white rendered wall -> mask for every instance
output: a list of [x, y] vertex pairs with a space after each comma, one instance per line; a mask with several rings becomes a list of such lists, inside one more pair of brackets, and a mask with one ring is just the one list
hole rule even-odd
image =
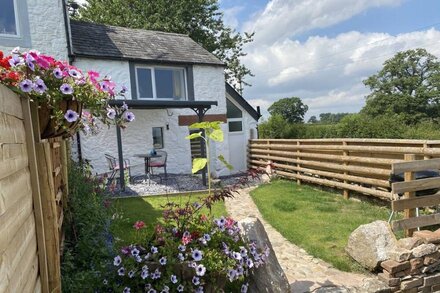
[[[142, 164], [144, 159], [133, 157], [138, 153], [145, 153], [152, 149], [153, 145], [152, 136], [152, 127], [163, 127], [164, 149], [168, 154], [167, 170], [171, 173], [182, 173], [189, 174], [191, 170], [190, 142], [184, 138], [189, 134], [188, 126], [178, 126], [178, 115], [195, 115], [194, 111], [187, 109], [159, 109], [157, 110], [135, 110], [136, 119], [122, 131], [123, 154], [125, 158], [130, 159], [132, 165]], [[193, 70], [195, 90], [195, 100], [209, 100], [218, 101], [219, 106], [215, 106], [206, 113], [209, 114], [226, 114], [224, 75], [222, 67], [206, 66], [194, 66]], [[107, 166], [104, 156], [107, 152], [117, 157], [116, 129], [112, 127], [108, 129], [104, 127], [97, 136], [81, 136], [82, 154], [84, 159], [90, 160], [92, 165], [97, 173], [107, 172]], [[117, 85], [125, 85], [130, 89], [129, 68], [128, 62], [120, 61], [96, 60], [77, 58], [73, 64], [83, 70], [94, 70], [104, 75], [110, 75]], [[216, 158], [221, 153], [228, 161], [229, 155], [227, 129], [227, 124], [223, 124], [222, 128], [225, 133], [225, 142], [212, 145], [212, 158]], [[228, 171], [221, 162], [213, 160], [212, 171], [217, 175], [227, 175]], [[131, 98], [130, 92], [126, 97]], [[140, 166], [136, 170], [143, 170]]]
[[[35, 49], [45, 54], [53, 56], [58, 59], [67, 60], [68, 56], [66, 33], [64, 21], [63, 7], [62, 0], [16, 0], [19, 1], [27, 1], [27, 4], [29, 27], [31, 39], [31, 47], [20, 48], [24, 51], [31, 49]], [[8, 54], [15, 46], [6, 46], [0, 41], [0, 50], [1, 50]]]
[[[102, 60], [86, 58], [78, 57], [80, 58], [75, 58], [72, 64], [85, 72], [92, 70], [100, 73], [101, 77], [110, 76], [117, 85], [117, 89], [119, 91], [122, 86], [126, 86], [130, 90], [130, 78], [129, 65], [128, 61], [124, 61]], [[131, 99], [131, 94], [129, 90], [126, 94], [126, 99]]]

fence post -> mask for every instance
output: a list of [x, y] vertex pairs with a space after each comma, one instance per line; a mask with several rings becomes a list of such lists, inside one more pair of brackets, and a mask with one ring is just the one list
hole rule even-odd
[[[300, 154], [300, 150], [298, 147], [297, 152], [297, 161], [299, 161], [301, 159]], [[297, 180], [297, 185], [301, 185], [301, 181], [298, 177]], [[301, 143], [299, 142], [301, 141], [297, 140], [297, 146], [299, 147]], [[297, 164], [297, 168], [300, 168], [301, 166], [298, 162]], [[299, 170], [298, 169], [297, 174], [299, 176], [301, 174]]]
[[53, 171], [50, 143], [46, 142], [36, 143], [36, 150], [38, 170], [42, 204], [43, 218], [45, 233], [45, 241], [47, 252], [47, 258], [49, 282], [49, 292], [61, 292], [60, 252], [57, 208], [55, 198]]
[[[415, 209], [405, 209], [404, 212], [404, 218], [407, 219], [417, 216], [416, 215]], [[415, 179], [415, 173], [413, 172], [404, 172], [404, 182], [416, 180]], [[407, 161], [414, 161], [417, 157], [413, 154], [405, 154], [404, 156], [404, 160]], [[415, 230], [415, 229], [405, 229], [405, 236], [410, 238]], [[405, 198], [411, 198], [415, 197], [415, 192], [405, 192], [404, 197]]]
[[[424, 160], [428, 160], [432, 158], [432, 156], [428, 155], [424, 152]], [[430, 145], [426, 143], [424, 143], [424, 149], [430, 148]]]
[[[349, 199], [349, 190], [347, 189], [343, 189], [343, 196], [345, 199]], [[349, 157], [349, 152], [346, 150], [344, 150], [343, 153], [344, 160], [348, 155]], [[348, 163], [345, 159], [343, 162], [344, 167], [345, 166], [348, 166]], [[346, 176], [348, 175], [348, 171], [344, 170], [344, 176]], [[345, 141], [343, 141], [343, 146], [347, 146], [347, 142]], [[349, 183], [348, 181], [344, 179], [344, 184], [348, 184]]]

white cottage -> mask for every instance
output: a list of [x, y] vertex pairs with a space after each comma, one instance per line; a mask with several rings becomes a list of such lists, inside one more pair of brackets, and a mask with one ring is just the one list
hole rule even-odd
[[[165, 150], [168, 154], [168, 173], [190, 173], [192, 157], [196, 151], [185, 138], [189, 133], [188, 125], [198, 120], [190, 105], [215, 103], [205, 115], [204, 119], [208, 121], [219, 120], [225, 122], [222, 127], [226, 135], [224, 143], [216, 144], [212, 150], [213, 157], [222, 154], [234, 167], [235, 172], [246, 169], [246, 151], [248, 138], [256, 138], [259, 113], [247, 103], [245, 99], [226, 83], [224, 77], [224, 64], [218, 59], [186, 35], [102, 25], [71, 20], [67, 16], [65, 3], [61, 0], [2, 0], [2, 8], [0, 12], [0, 50], [7, 51], [17, 46], [29, 49], [36, 49], [63, 59], [69, 58], [70, 63], [84, 70], [94, 70], [111, 77], [119, 85], [124, 85], [130, 88], [126, 98], [135, 103], [149, 104], [148, 109], [135, 109], [136, 120], [130, 124], [128, 128], [122, 131], [123, 156], [130, 159], [132, 165], [142, 164], [142, 159], [133, 155], [147, 152], [153, 148]], [[82, 158], [90, 160], [97, 173], [108, 172], [104, 152], [117, 156], [117, 144], [115, 127], [102, 129], [97, 136], [81, 136], [77, 145], [80, 147]], [[220, 176], [229, 173], [220, 162], [214, 161], [213, 170]]]

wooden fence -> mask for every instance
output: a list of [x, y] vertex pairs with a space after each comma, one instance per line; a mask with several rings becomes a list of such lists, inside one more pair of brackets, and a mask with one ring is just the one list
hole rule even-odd
[[62, 240], [61, 228], [63, 219], [62, 208], [67, 196], [67, 155], [66, 142], [59, 139], [50, 140], [40, 140], [37, 113], [36, 107], [30, 104], [29, 100], [19, 97], [6, 88], [0, 85], [0, 292], [61, 292], [60, 263], [60, 247]]
[[257, 139], [249, 141], [248, 150], [248, 166], [256, 168], [265, 167], [271, 161], [275, 169], [275, 173], [283, 177], [297, 180], [299, 184], [303, 181], [342, 189], [345, 197], [349, 196], [350, 190], [387, 200], [392, 200], [389, 178], [392, 164], [404, 161], [404, 154], [413, 154], [415, 160], [431, 159], [440, 157], [440, 141], [412, 140], [368, 139], [306, 139], [302, 140], [288, 139]]
[[[392, 165], [392, 174], [404, 174], [404, 182], [397, 182], [392, 184], [392, 191], [395, 196], [391, 206], [393, 212], [404, 211], [404, 219], [393, 221], [392, 226], [393, 230], [399, 230], [404, 229], [407, 236], [411, 236], [415, 228], [433, 225], [440, 223], [440, 213], [436, 213], [428, 215], [417, 216], [416, 209], [426, 207], [436, 206], [440, 204], [440, 193], [436, 192], [440, 187], [440, 177], [420, 179], [415, 180], [415, 172], [430, 170], [440, 170], [440, 159], [422, 160], [414, 161], [414, 155], [406, 155], [405, 160], [410, 162], [396, 163]], [[435, 194], [422, 196], [416, 196], [416, 191], [432, 190]]]

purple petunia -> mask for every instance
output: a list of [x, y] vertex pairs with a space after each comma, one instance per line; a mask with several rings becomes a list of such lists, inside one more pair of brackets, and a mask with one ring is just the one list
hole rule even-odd
[[183, 254], [181, 253], [178, 254], [178, 259], [182, 262], [183, 262], [185, 258]]
[[164, 264], [165, 266], [167, 262], [167, 258], [165, 257], [161, 257], [163, 258], [160, 258], [159, 263], [163, 266]]
[[139, 255], [139, 250], [136, 248], [134, 248], [131, 252], [132, 256], [136, 257], [137, 256]]
[[74, 94], [73, 93], [73, 88], [68, 84], [65, 83], [60, 86], [60, 90], [63, 94], [68, 95]]
[[171, 275], [171, 281], [174, 285], [175, 284], [178, 282], [177, 276], [176, 278], [176, 275]]
[[243, 284], [241, 288], [241, 293], [247, 293], [248, 289], [248, 284], [246, 283], [247, 284]]
[[114, 258], [114, 263], [113, 261], [114, 266], [119, 266], [121, 264], [122, 260], [120, 256], [119, 255]]
[[200, 286], [196, 289], [196, 293], [203, 293], [204, 292], [204, 288], [201, 286]]
[[186, 246], [184, 245], [179, 245], [178, 247], [179, 251], [184, 252], [186, 250]]
[[183, 292], [184, 291], [184, 287], [181, 283], [177, 288], [178, 293], [179, 292]]
[[192, 278], [192, 283], [195, 285], [199, 285], [200, 283], [200, 278], [195, 276]]
[[197, 276], [204, 276], [206, 271], [206, 267], [205, 269], [204, 265], [201, 264], [196, 267], [196, 272]]
[[194, 250], [193, 250], [192, 254], [192, 258], [196, 261], [201, 261], [203, 257], [203, 252], [197, 249], [196, 249]]
[[236, 270], [230, 269], [227, 274], [228, 279], [229, 277], [230, 282], [232, 282], [235, 278], [237, 273]]
[[135, 115], [131, 112], [128, 111], [124, 113], [124, 118], [127, 122], [131, 122], [135, 120]]
[[124, 276], [125, 274], [125, 269], [126, 268], [122, 267], [118, 269], [118, 275], [120, 276]]
[[74, 78], [81, 78], [82, 76], [78, 71], [74, 69], [70, 69], [68, 72], [69, 75]]
[[112, 108], [108, 108], [107, 111], [107, 117], [112, 120], [114, 120], [116, 116], [116, 111]]
[[133, 278], [135, 274], [135, 273], [132, 269], [130, 272], [129, 270], [128, 276], [129, 278]]
[[151, 248], [151, 252], [154, 254], [156, 254], [158, 251], [157, 247], [153, 246]]
[[43, 80], [38, 77], [37, 77], [34, 83], [33, 87], [34, 91], [40, 94], [44, 93], [47, 89], [47, 87]]
[[31, 80], [27, 79], [23, 80], [19, 85], [21, 90], [26, 93], [31, 92], [33, 88], [33, 84]]
[[59, 79], [63, 78], [63, 73], [61, 69], [59, 68], [55, 68], [53, 72], [54, 77], [58, 79]]
[[131, 291], [132, 290], [128, 287], [125, 287], [123, 291], [123, 293], [130, 293]]
[[68, 109], [70, 110], [67, 110], [64, 116], [66, 120], [70, 123], [74, 122], [78, 119], [79, 115], [75, 111]]
[[141, 277], [144, 281], [149, 275], [148, 271], [143, 270], [141, 273]]

